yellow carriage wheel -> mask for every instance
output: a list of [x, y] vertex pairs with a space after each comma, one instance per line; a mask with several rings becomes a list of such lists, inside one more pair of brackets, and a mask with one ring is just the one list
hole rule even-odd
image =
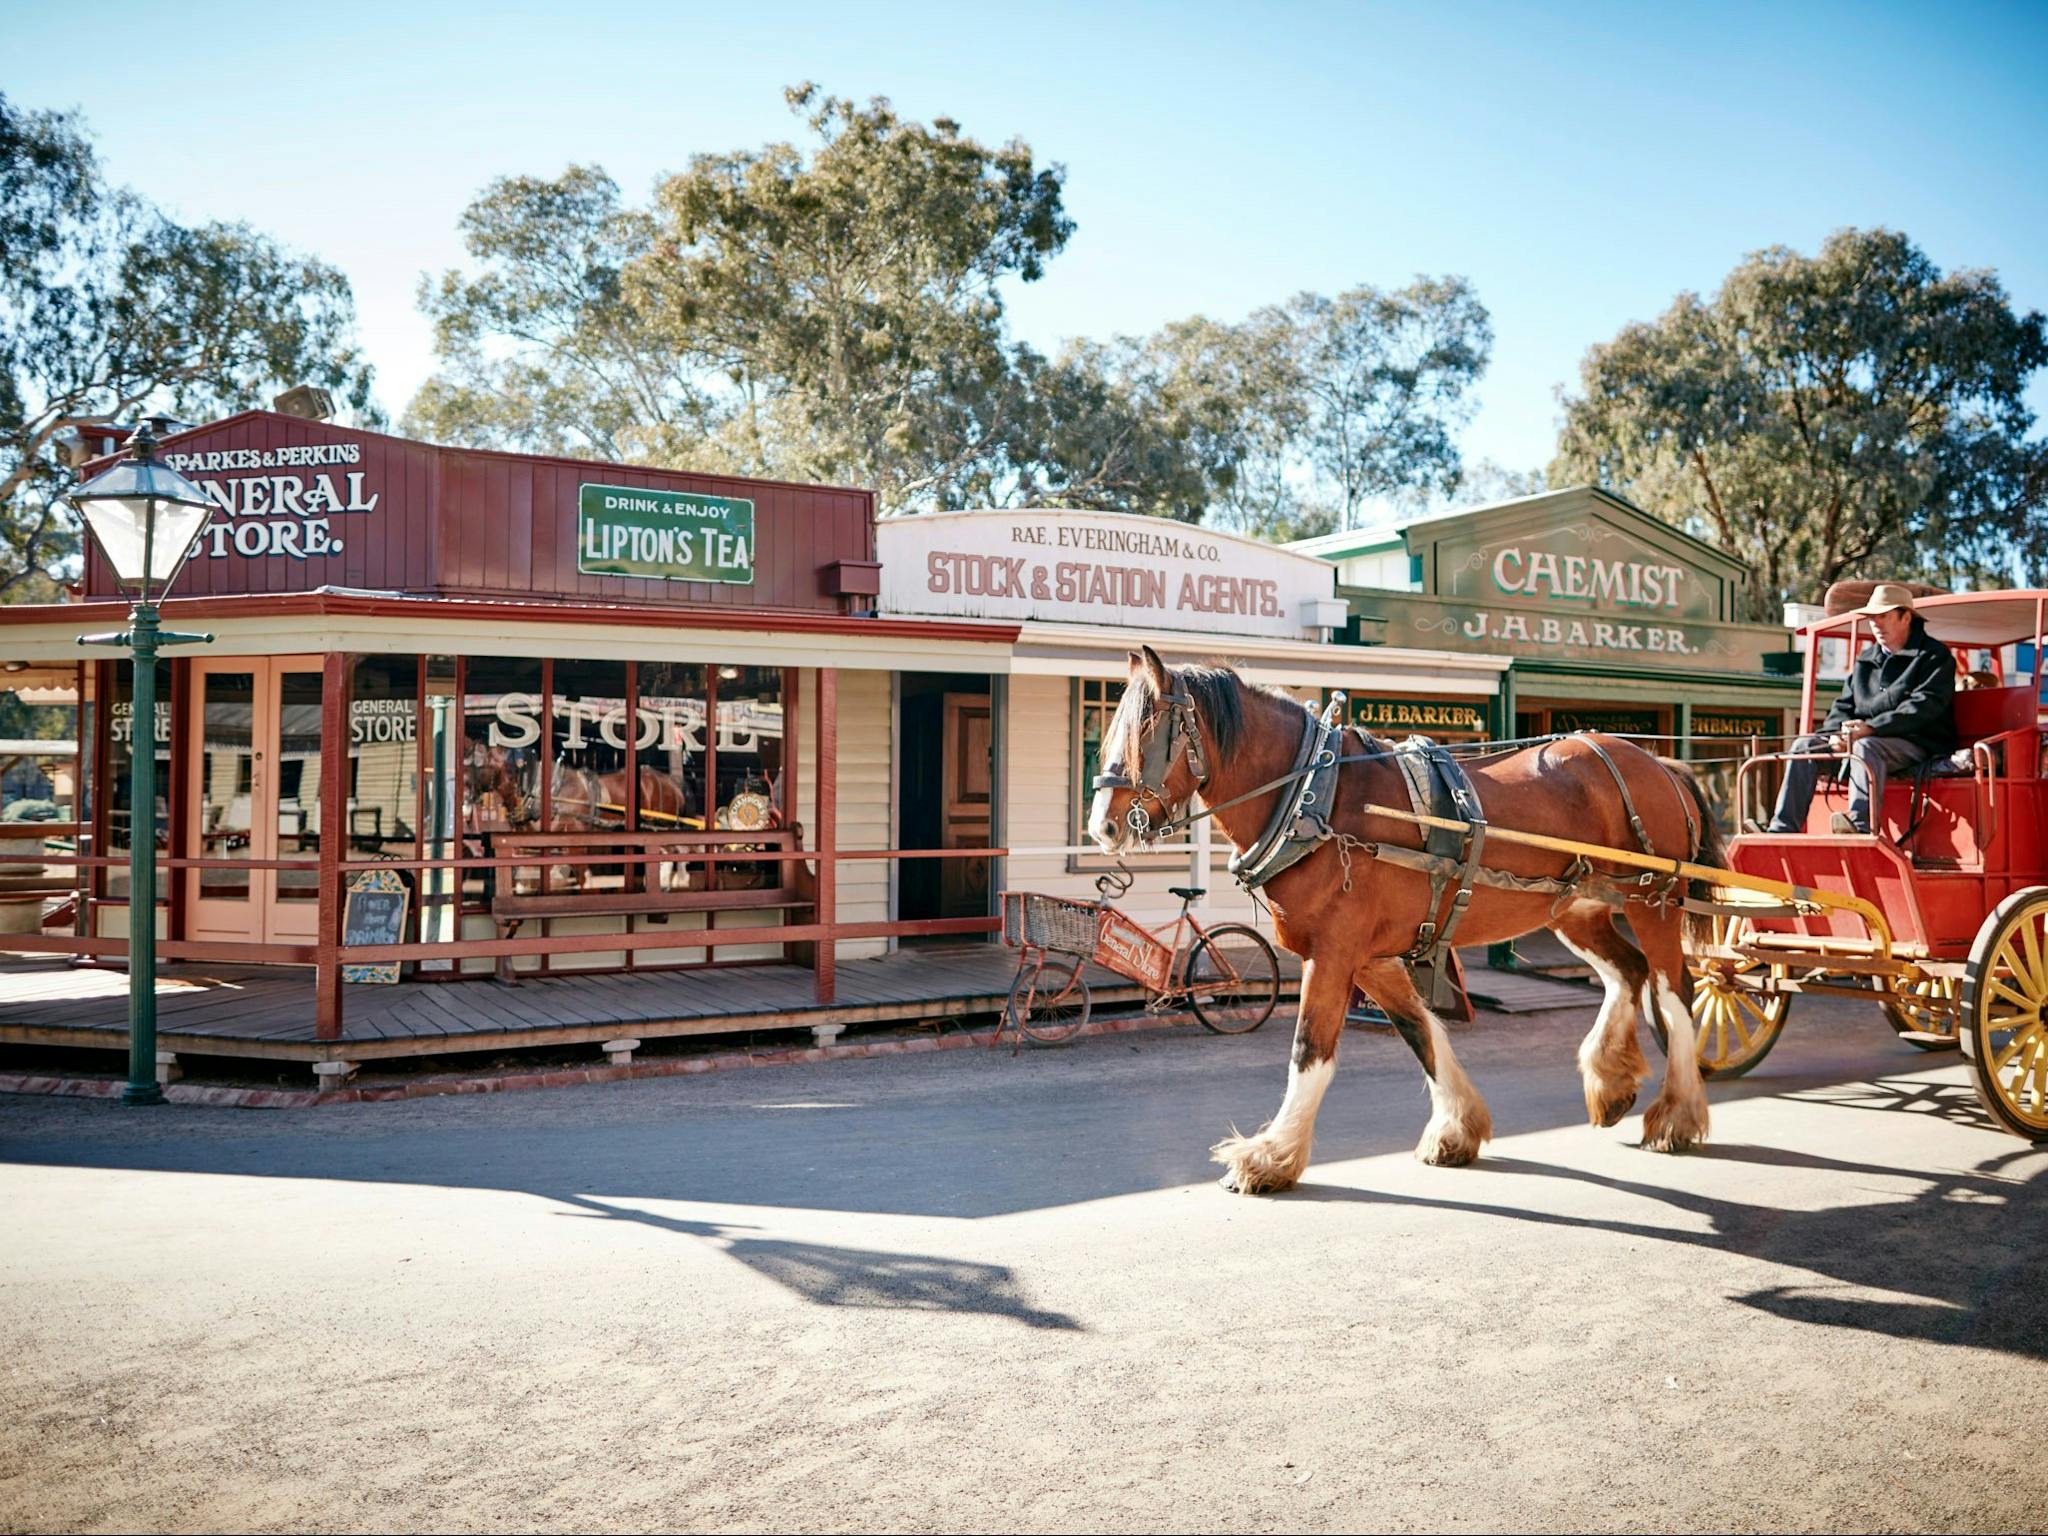
[[[1790, 995], [1769, 988], [1782, 969], [1757, 961], [1695, 958], [1688, 960], [1694, 982], [1692, 1009], [1698, 1060], [1704, 1077], [1740, 1077], [1762, 1062], [1779, 1039], [1790, 1004]], [[1754, 931], [1748, 919], [1735, 916], [1713, 916], [1710, 944], [1717, 948], [1738, 946], [1749, 941]], [[1660, 1048], [1668, 1044], [1660, 1021], [1651, 1020]]]
[[1994, 909], [1976, 935], [1963, 988], [1960, 1044], [1971, 1062], [1978, 1095], [1985, 1108], [2003, 1128], [2034, 1143], [2048, 1142], [2048, 887], [2035, 887], [2012, 893]]
[[1882, 1005], [1887, 1020], [1895, 1031], [1901, 1034], [1940, 1035], [1939, 1040], [1913, 1039], [1908, 1042], [1923, 1050], [1934, 1051], [1954, 1049], [1958, 1045], [1960, 980], [1951, 976], [1927, 976], [1918, 981], [1900, 986], [1898, 1000], [1885, 1000]]

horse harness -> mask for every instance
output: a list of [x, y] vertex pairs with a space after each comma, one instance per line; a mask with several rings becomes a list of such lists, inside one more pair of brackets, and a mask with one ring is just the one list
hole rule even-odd
[[[1291, 773], [1276, 782], [1294, 789], [1280, 795], [1258, 840], [1229, 860], [1229, 872], [1248, 893], [1255, 891], [1332, 840], [1339, 842], [1349, 888], [1351, 852], [1426, 874], [1430, 882], [1429, 899], [1414, 942], [1404, 956], [1421, 993], [1438, 1009], [1455, 1004], [1455, 989], [1444, 961], [1477, 886], [1552, 897], [1553, 912], [1575, 899], [1594, 899], [1619, 908], [1632, 900], [1693, 906], [1680, 895], [1676, 873], [1646, 870], [1631, 878], [1596, 871], [1586, 856], [1575, 856], [1561, 876], [1520, 876], [1481, 864], [1488, 826], [1476, 788], [1452, 752], [1426, 736], [1413, 736], [1385, 751], [1361, 728], [1338, 724], [1346, 696], [1338, 691], [1319, 716], [1309, 709]], [[1416, 816], [1463, 823], [1461, 830], [1427, 825], [1422, 848], [1365, 842], [1332, 826], [1338, 775], [1343, 762], [1393, 759]], [[1163, 781], [1183, 740], [1198, 791], [1208, 784], [1192, 699], [1176, 678], [1165, 729], [1155, 728], [1142, 744], [1140, 777], [1134, 784], [1121, 764], [1110, 764], [1094, 781], [1094, 788], [1128, 788], [1150, 797], [1166, 815], [1158, 825], [1136, 799], [1126, 812], [1126, 823], [1141, 840], [1164, 834], [1193, 819], [1167, 804]], [[1613, 778], [1640, 851], [1658, 857], [1624, 777], [1608, 751], [1589, 733], [1573, 733], [1593, 751]], [[1699, 830], [1689, 798], [1680, 791], [1690, 858], [1699, 850]], [[1347, 755], [1338, 751], [1347, 730], [1356, 733], [1365, 752]]]
[[[1183, 680], [1176, 677], [1171, 695], [1167, 697], [1164, 730], [1156, 726], [1141, 742], [1138, 777], [1134, 781], [1122, 762], [1107, 763], [1092, 781], [1093, 789], [1129, 789], [1137, 792], [1125, 815], [1126, 824], [1141, 841], [1162, 835], [1180, 821], [1186, 800], [1178, 810], [1167, 803], [1164, 781], [1176, 756], [1184, 752], [1198, 792], [1208, 785], [1208, 772], [1202, 750], [1194, 701]], [[1142, 801], [1149, 796], [1164, 816], [1156, 826]]]

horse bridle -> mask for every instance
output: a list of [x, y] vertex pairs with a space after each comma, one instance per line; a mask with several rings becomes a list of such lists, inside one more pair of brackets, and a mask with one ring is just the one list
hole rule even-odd
[[[1183, 680], [1175, 676], [1172, 693], [1165, 699], [1164, 722], [1154, 715], [1141, 730], [1139, 774], [1135, 781], [1121, 761], [1110, 762], [1093, 780], [1093, 789], [1133, 789], [1137, 794], [1123, 818], [1133, 834], [1143, 842], [1171, 832], [1187, 807], [1188, 795], [1176, 806], [1168, 803], [1164, 783], [1176, 759], [1184, 755], [1198, 791], [1207, 787], [1208, 775], [1202, 751], [1194, 701]], [[1165, 818], [1155, 825], [1142, 800], [1149, 796]]]

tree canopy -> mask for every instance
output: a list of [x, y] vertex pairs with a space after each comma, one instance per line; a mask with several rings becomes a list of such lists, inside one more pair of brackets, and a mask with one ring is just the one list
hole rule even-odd
[[2048, 568], [2048, 452], [2023, 397], [2029, 378], [2048, 362], [2043, 316], [2016, 313], [1993, 272], [1942, 272], [1911, 240], [1893, 230], [1847, 230], [1832, 235], [1812, 257], [1778, 246], [1751, 255], [1709, 300], [1684, 293], [1658, 321], [1630, 326], [1586, 355], [1578, 396], [1568, 399], [1551, 483], [1601, 482], [1754, 566], [1753, 615], [1774, 620], [1783, 599], [1812, 601], [1842, 577], [1915, 578], [1948, 584], [2040, 578]]
[[313, 382], [335, 391], [361, 419], [372, 420], [371, 371], [353, 347], [353, 298], [342, 274], [238, 224], [178, 225], [131, 192], [108, 185], [79, 121], [69, 114], [24, 111], [0, 95], [0, 599], [48, 595], [52, 573], [78, 552], [77, 519], [59, 498], [71, 478], [56, 449], [66, 425], [86, 416], [126, 421], [150, 410], [199, 421], [261, 403], [280, 387]]
[[1368, 498], [1396, 488], [1456, 484], [1455, 434], [1491, 345], [1486, 312], [1462, 279], [1424, 279], [1392, 293], [1361, 287], [1330, 298], [1308, 294], [1234, 324], [1191, 318], [1148, 337], [1072, 342], [1048, 357], [1008, 335], [1004, 285], [1038, 280], [1072, 235], [1061, 166], [1040, 164], [1025, 143], [982, 144], [949, 119], [909, 123], [882, 98], [860, 105], [805, 85], [786, 93], [807, 141], [694, 157], [684, 172], [661, 179], [647, 208], [629, 208], [601, 168], [575, 165], [556, 178], [506, 177], [485, 188], [461, 222], [472, 268], [422, 284], [422, 305], [435, 324], [440, 367], [409, 408], [408, 428], [438, 439], [873, 487], [886, 513], [1020, 501], [1149, 512], [1278, 535], [1336, 525]]

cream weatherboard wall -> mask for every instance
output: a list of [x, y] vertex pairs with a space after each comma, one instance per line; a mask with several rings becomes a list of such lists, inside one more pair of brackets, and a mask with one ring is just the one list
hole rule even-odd
[[[1101, 865], [1100, 857], [1028, 850], [1063, 849], [1080, 841], [1081, 812], [1074, 801], [1088, 792], [1076, 784], [1079, 744], [1074, 738], [1074, 679], [1056, 676], [1015, 675], [1010, 678], [1006, 756], [1007, 846], [1016, 851], [1007, 860], [1005, 887], [1093, 900], [1098, 868], [1071, 869], [1069, 864]], [[1184, 852], [1135, 860], [1136, 883], [1118, 906], [1130, 916], [1149, 924], [1172, 920], [1181, 905], [1167, 887], [1189, 884], [1190, 854]], [[1211, 852], [1207, 902], [1197, 910], [1204, 922], [1235, 920], [1253, 923], [1271, 937], [1272, 925], [1227, 874], [1228, 843], [1218, 837]]]
[[[895, 728], [890, 671], [841, 669], [837, 673], [837, 845], [849, 851], [892, 848], [892, 769]], [[837, 864], [836, 911], [842, 922], [882, 922], [890, 920], [890, 860], [855, 860]], [[817, 687], [817, 671], [806, 667], [801, 674], [800, 767], [798, 814], [809, 843], [816, 838], [817, 761], [813, 706]], [[835, 954], [843, 961], [887, 953], [888, 939], [841, 940]]]

